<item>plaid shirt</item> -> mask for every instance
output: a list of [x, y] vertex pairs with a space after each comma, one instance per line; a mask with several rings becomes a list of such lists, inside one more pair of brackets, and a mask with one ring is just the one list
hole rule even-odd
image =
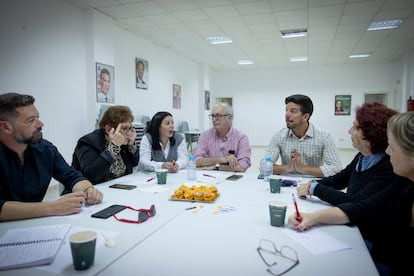
[[287, 128], [284, 128], [276, 133], [272, 138], [269, 146], [266, 150], [264, 157], [269, 156], [274, 164], [281, 155], [282, 166], [288, 164], [290, 160], [290, 153], [292, 148], [295, 148], [301, 155], [302, 164], [309, 166], [319, 167], [324, 175], [325, 177], [333, 175], [340, 171], [342, 168], [341, 160], [332, 136], [328, 133], [317, 129], [309, 122], [309, 127], [304, 136], [300, 139], [294, 135], [293, 131]]

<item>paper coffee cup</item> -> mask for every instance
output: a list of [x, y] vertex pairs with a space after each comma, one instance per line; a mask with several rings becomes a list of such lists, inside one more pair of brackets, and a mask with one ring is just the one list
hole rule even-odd
[[271, 193], [279, 193], [281, 192], [281, 188], [282, 180], [280, 177], [272, 175], [273, 176], [269, 176], [269, 180], [270, 190]]
[[158, 184], [166, 184], [167, 176], [167, 174], [168, 170], [166, 169], [158, 169], [154, 172], [156, 172], [156, 175]]
[[82, 231], [72, 234], [69, 238], [70, 244], [73, 262], [73, 267], [74, 265], [75, 270], [85, 270], [89, 268], [94, 262], [96, 245], [97, 233], [93, 231]]
[[279, 227], [283, 227], [285, 223], [285, 219], [287, 207], [287, 203], [282, 201], [271, 201], [270, 203], [269, 201], [269, 206], [270, 224], [273, 226]]

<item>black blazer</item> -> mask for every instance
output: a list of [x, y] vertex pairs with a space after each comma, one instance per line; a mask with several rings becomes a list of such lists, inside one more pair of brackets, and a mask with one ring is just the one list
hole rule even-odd
[[[105, 144], [106, 143], [104, 130], [98, 129], [80, 138], [78, 141], [73, 154], [72, 165], [75, 169], [81, 171], [83, 175], [87, 178], [94, 184], [101, 183], [110, 180], [109, 167], [116, 161], [106, 149]], [[137, 166], [139, 161], [139, 148], [133, 155], [128, 149], [128, 145], [121, 145], [121, 156], [126, 166], [126, 170], [125, 174], [128, 174], [132, 173], [133, 167]]]

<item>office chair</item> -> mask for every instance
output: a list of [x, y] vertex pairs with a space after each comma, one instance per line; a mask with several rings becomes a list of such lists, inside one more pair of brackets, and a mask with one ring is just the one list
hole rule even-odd
[[184, 135], [187, 142], [187, 149], [191, 152], [189, 153], [193, 154], [193, 149], [192, 144], [194, 143], [198, 143], [199, 134], [186, 133], [188, 130], [189, 132], [189, 126], [187, 121], [182, 121], [179, 127], [179, 132], [182, 132]]

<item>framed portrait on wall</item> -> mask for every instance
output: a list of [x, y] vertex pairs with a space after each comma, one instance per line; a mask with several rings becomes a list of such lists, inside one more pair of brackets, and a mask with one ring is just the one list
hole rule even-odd
[[334, 115], [336, 116], [340, 116], [345, 115], [349, 116], [351, 112], [351, 95], [337, 95], [335, 96], [334, 111]]
[[148, 82], [149, 70], [149, 66], [148, 61], [145, 60], [140, 58], [136, 58], [135, 61], [135, 66], [136, 72], [135, 77], [136, 75], [136, 88], [141, 89], [148, 89]]
[[111, 103], [115, 103], [115, 93], [114, 88], [115, 80], [114, 71], [114, 67], [112, 66], [96, 62], [96, 96], [97, 102]]
[[205, 90], [205, 110], [210, 110], [210, 91]]
[[177, 109], [181, 109], [181, 86], [176, 84], [173, 84], [173, 108]]

